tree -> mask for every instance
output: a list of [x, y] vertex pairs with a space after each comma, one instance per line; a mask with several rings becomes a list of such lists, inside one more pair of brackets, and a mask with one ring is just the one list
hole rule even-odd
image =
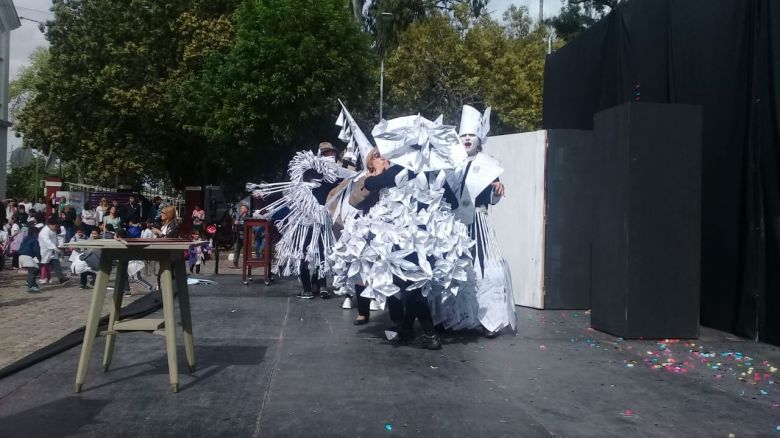
[[510, 19], [503, 26], [485, 15], [464, 30], [461, 23], [441, 14], [413, 23], [400, 37], [398, 46], [390, 53], [386, 65], [388, 114], [402, 115], [419, 112], [433, 119], [442, 113], [448, 123], [457, 123], [462, 105], [468, 104], [481, 108], [493, 106], [495, 113], [492, 132], [496, 134], [538, 129], [541, 125], [543, 67], [546, 50], [546, 34], [544, 29], [531, 30], [531, 21], [525, 8], [514, 8], [509, 11]]
[[592, 25], [626, 0], [568, 0], [568, 3], [563, 6], [558, 15], [547, 20], [548, 24], [555, 30], [557, 37], [567, 41], [571, 39]]
[[285, 166], [293, 150], [314, 145], [323, 138], [332, 138], [335, 133], [333, 124], [338, 113], [338, 96], [349, 103], [363, 102], [368, 89], [375, 83], [375, 64], [369, 50], [369, 40], [359, 29], [353, 18], [348, 3], [342, 0], [279, 0], [272, 2], [265, 0], [247, 0], [239, 7], [234, 20], [235, 40], [228, 53], [214, 53], [206, 62], [202, 71], [176, 89], [176, 116], [185, 129], [206, 139], [212, 147], [207, 152], [211, 164], [234, 178], [267, 177]]
[[462, 21], [476, 20], [483, 16], [489, 0], [375, 0], [370, 2], [366, 12], [364, 27], [372, 36], [376, 43], [375, 47], [379, 53], [385, 53], [396, 46], [399, 40], [399, 36], [412, 24], [423, 19], [443, 15]]
[[49, 67], [50, 55], [48, 48], [39, 47], [30, 55], [29, 59], [30, 63], [24, 68], [17, 78], [12, 81], [9, 85], [9, 111], [13, 122], [29, 101], [35, 98], [38, 89], [42, 86], [41, 81], [45, 75], [44, 70]]
[[[53, 6], [54, 20], [48, 23], [46, 36], [50, 43], [50, 58], [46, 67], [37, 72], [34, 91], [18, 113], [16, 129], [24, 134], [26, 144], [46, 154], [55, 150], [65, 161], [77, 163], [91, 182], [100, 184], [137, 183], [150, 179], [169, 178], [179, 186], [190, 182], [200, 163], [187, 153], [202, 146], [202, 139], [180, 128], [171, 116], [172, 101], [170, 91], [177, 82], [190, 75], [189, 69], [198, 68], [210, 51], [219, 50], [230, 38], [230, 15], [235, 7], [232, 0], [184, 0], [161, 2], [154, 0], [59, 0]], [[182, 158], [188, 159], [189, 174], [178, 164]]]

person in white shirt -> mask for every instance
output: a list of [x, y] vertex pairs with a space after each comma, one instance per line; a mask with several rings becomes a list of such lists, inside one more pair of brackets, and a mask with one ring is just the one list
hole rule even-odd
[[152, 229], [153, 229], [153, 224], [150, 220], [146, 225], [145, 229], [143, 230], [141, 234], [141, 238], [146, 239], [150, 239], [155, 238], [155, 235]]
[[59, 281], [60, 284], [64, 284], [71, 279], [63, 274], [59, 258], [61, 251], [58, 247], [58, 238], [57, 229], [59, 224], [57, 218], [53, 216], [47, 221], [47, 225], [42, 228], [38, 238], [41, 254], [41, 261], [40, 263], [42, 284], [48, 283], [52, 270]]
[[81, 213], [82, 223], [83, 228], [84, 226], [84, 232], [88, 235], [94, 227], [95, 228], [98, 224], [98, 212], [94, 209], [89, 201], [87, 201], [84, 206]]
[[22, 230], [20, 226], [13, 217], [9, 217], [9, 249], [12, 255], [12, 268], [17, 269], [19, 268], [19, 257], [18, 250], [22, 240], [24, 236]]
[[32, 210], [33, 204], [30, 202], [29, 202], [27, 198], [23, 198], [22, 202], [18, 205], [22, 205], [25, 206], [25, 210], [29, 215], [31, 208]]

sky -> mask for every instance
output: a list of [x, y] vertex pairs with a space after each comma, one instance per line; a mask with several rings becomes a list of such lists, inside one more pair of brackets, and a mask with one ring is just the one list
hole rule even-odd
[[[29, 57], [36, 48], [49, 45], [38, 28], [38, 23], [22, 19], [22, 26], [11, 33], [10, 61], [10, 74], [11, 80], [17, 77], [20, 73], [29, 63]], [[18, 16], [34, 20], [44, 21], [53, 17], [49, 10], [51, 6], [51, 0], [14, 0]], [[531, 17], [538, 18], [539, 0], [489, 0], [488, 9], [495, 18], [500, 20], [504, 11], [512, 4], [519, 6], [523, 5], [528, 6]], [[562, 0], [545, 0], [544, 7], [544, 16], [548, 17], [558, 12], [562, 5]], [[10, 154], [12, 149], [21, 145], [21, 140], [15, 137], [13, 130], [9, 134], [8, 150]]]

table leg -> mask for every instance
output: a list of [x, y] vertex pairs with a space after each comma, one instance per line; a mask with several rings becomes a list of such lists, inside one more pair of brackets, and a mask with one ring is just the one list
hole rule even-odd
[[113, 330], [113, 326], [119, 319], [122, 302], [123, 300], [125, 280], [127, 279], [127, 275], [128, 259], [120, 259], [118, 262], [113, 295], [113, 302], [110, 308], [109, 321], [107, 331], [103, 363], [104, 372], [108, 370], [112, 359], [116, 336]]
[[164, 257], [160, 260], [161, 278], [161, 293], [163, 301], [163, 312], [164, 316], [168, 365], [169, 369], [169, 379], [172, 391], [177, 393], [179, 384], [176, 345], [176, 324], [174, 306], [172, 268], [171, 258]]
[[100, 268], [97, 274], [91, 302], [88, 314], [79, 362], [76, 379], [74, 387], [75, 392], [81, 392], [82, 387], [85, 382], [86, 375], [94, 341], [96, 336], [110, 274], [112, 266], [112, 260], [109, 255], [105, 254], [100, 258]]
[[181, 259], [174, 262], [175, 268], [177, 296], [179, 301], [183, 331], [183, 335], [186, 355], [189, 368], [191, 373], [195, 371], [196, 367], [195, 362], [191, 312], [186, 273], [185, 261]]

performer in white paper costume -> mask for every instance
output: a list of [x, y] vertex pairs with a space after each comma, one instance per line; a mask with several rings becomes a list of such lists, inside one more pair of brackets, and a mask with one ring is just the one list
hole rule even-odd
[[[375, 299], [383, 304], [389, 299], [398, 298], [404, 302], [403, 315], [391, 311], [391, 319], [402, 326], [398, 329], [408, 336], [415, 320], [419, 320], [424, 332], [420, 342], [425, 348], [440, 348], [440, 340], [434, 330], [427, 297], [437, 295], [445, 302], [468, 289], [469, 272], [472, 268], [471, 243], [466, 226], [454, 219], [449, 203], [444, 201], [447, 190], [444, 169], [456, 167], [466, 155], [453, 128], [414, 115], [381, 122], [371, 131], [377, 144], [376, 152], [371, 152], [366, 161], [373, 171], [365, 180], [365, 189], [379, 192], [379, 199], [364, 215], [348, 219], [338, 242], [334, 245], [332, 255], [335, 287], [342, 293], [354, 293], [356, 283], [362, 283], [361, 296]], [[449, 201], [456, 202], [452, 193]]]
[[282, 197], [265, 207], [266, 217], [272, 217], [282, 237], [276, 246], [276, 258], [272, 269], [275, 274], [283, 276], [299, 275], [304, 290], [298, 297], [308, 299], [323, 293], [324, 278], [332, 271], [328, 255], [334, 242], [331, 217], [324, 204], [326, 195], [340, 180], [339, 171], [332, 157], [319, 156], [307, 150], [296, 154], [290, 162], [288, 172], [291, 181], [278, 183], [247, 184], [247, 192], [259, 189], [263, 197], [281, 193]]
[[[515, 312], [511, 282], [511, 275], [508, 267], [501, 255], [495, 233], [488, 219], [488, 207], [497, 203], [504, 194], [504, 187], [497, 177], [504, 171], [498, 161], [481, 151], [489, 131], [490, 108], [488, 107], [483, 115], [473, 107], [464, 104], [459, 130], [460, 139], [468, 156], [460, 166], [447, 172], [447, 180], [458, 198], [459, 207], [454, 213], [459, 220], [468, 226], [470, 237], [476, 242], [473, 251], [479, 309], [479, 321], [487, 337], [494, 337], [505, 327], [515, 328]], [[449, 317], [457, 320], [458, 314], [452, 311]], [[443, 321], [445, 326], [452, 325], [452, 321]]]

